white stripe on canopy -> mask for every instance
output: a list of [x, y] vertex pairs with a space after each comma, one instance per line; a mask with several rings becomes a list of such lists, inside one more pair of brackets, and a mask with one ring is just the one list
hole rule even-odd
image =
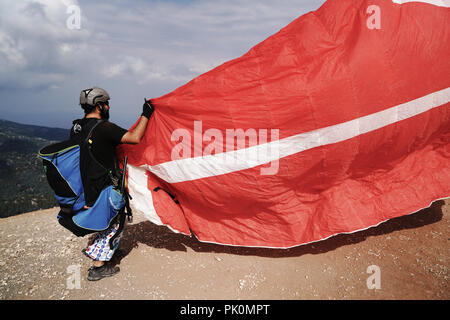
[[146, 165], [142, 166], [169, 183], [176, 183], [221, 175], [247, 169], [266, 164], [294, 154], [314, 148], [344, 141], [418, 115], [450, 102], [450, 87], [382, 111], [339, 124], [299, 134], [278, 140], [246, 148], [218, 154], [175, 160], [152, 166]]

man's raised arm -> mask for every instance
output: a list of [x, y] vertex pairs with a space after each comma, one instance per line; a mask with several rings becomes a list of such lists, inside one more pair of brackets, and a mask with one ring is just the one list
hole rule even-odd
[[132, 130], [127, 132], [121, 139], [121, 143], [126, 144], [138, 144], [141, 140], [144, 134], [149, 120], [154, 110], [150, 100], [145, 100], [143, 107], [143, 111], [139, 120], [138, 124]]

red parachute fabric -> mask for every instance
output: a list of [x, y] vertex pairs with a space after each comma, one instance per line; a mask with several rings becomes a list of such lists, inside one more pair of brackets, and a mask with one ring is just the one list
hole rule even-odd
[[[336, 234], [362, 230], [392, 218], [412, 213], [429, 206], [434, 200], [450, 197], [450, 11], [448, 1], [330, 0], [316, 11], [303, 15], [241, 57], [225, 63], [166, 95], [152, 100], [155, 110], [142, 142], [134, 146], [122, 146], [119, 153], [128, 156], [129, 184], [133, 210], [143, 213], [151, 221], [188, 235], [192, 232], [201, 241], [240, 246], [286, 248], [324, 239]], [[220, 155], [229, 157], [225, 162]]]

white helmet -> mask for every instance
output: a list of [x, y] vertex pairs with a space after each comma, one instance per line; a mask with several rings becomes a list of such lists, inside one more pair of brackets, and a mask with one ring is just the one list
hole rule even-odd
[[94, 87], [92, 88], [86, 89], [81, 91], [80, 96], [80, 104], [83, 108], [87, 107], [90, 108], [95, 107], [98, 102], [107, 102], [110, 98], [109, 94], [103, 89], [98, 87]]

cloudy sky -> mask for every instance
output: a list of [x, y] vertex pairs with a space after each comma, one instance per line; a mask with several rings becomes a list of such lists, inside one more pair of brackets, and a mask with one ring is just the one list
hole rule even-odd
[[78, 103], [79, 91], [92, 86], [104, 87], [111, 96], [111, 120], [128, 129], [139, 117], [144, 97], [151, 98], [158, 97], [170, 92], [201, 74], [227, 61], [241, 56], [252, 47], [278, 31], [296, 18], [321, 6], [326, 1], [320, 0], [138, 0], [123, 1], [114, 0], [89, 1], [84, 0], [0, 0], [0, 118], [23, 123], [68, 128], [72, 120], [83, 115]]

